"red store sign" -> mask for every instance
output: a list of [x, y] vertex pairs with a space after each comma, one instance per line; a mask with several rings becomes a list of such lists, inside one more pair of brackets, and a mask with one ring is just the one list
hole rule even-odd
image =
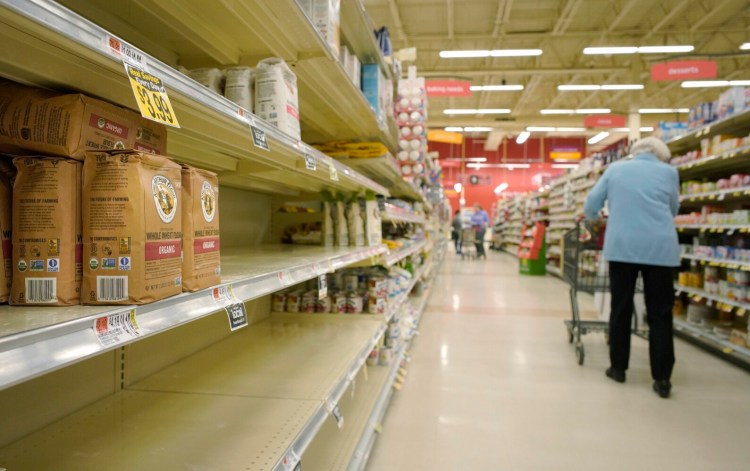
[[675, 61], [653, 64], [651, 68], [651, 78], [655, 81], [663, 81], [693, 79], [708, 79], [717, 77], [717, 63], [713, 61], [688, 60], [684, 61]]
[[626, 117], [622, 115], [606, 114], [601, 114], [597, 115], [593, 115], [587, 116], [584, 120], [585, 127], [590, 128], [601, 128], [624, 127], [626, 126]]
[[425, 82], [426, 92], [428, 97], [433, 96], [455, 96], [468, 97], [472, 96], [470, 88], [471, 83], [467, 81], [437, 80], [428, 80]]

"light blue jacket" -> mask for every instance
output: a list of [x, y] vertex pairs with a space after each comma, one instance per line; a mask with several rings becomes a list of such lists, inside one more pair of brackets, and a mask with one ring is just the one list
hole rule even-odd
[[631, 160], [616, 162], [607, 169], [587, 197], [584, 208], [587, 219], [596, 219], [606, 200], [608, 204], [609, 214], [605, 236], [604, 257], [607, 261], [613, 261], [662, 266], [677, 267], [680, 263], [680, 251], [674, 220], [679, 208], [679, 178], [677, 170], [651, 154], [639, 154]]

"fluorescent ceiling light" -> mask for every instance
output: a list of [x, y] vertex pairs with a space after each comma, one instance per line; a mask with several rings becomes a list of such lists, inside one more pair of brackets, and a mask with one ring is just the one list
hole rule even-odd
[[576, 168], [580, 165], [578, 164], [554, 164], [553, 163], [552, 168], [557, 169], [571, 169]]
[[460, 127], [445, 127], [444, 130], [448, 132], [462, 132], [464, 128]]
[[682, 113], [689, 113], [689, 108], [645, 108], [638, 110], [639, 114], [661, 114]]
[[601, 86], [601, 90], [641, 90], [645, 88], [643, 84], [605, 84]]
[[494, 129], [490, 127], [464, 127], [463, 130], [465, 132], [490, 132]]
[[540, 109], [540, 114], [544, 115], [563, 114], [567, 115], [570, 114], [570, 115], [575, 114], [575, 110], [571, 109], [542, 109], [541, 111]]
[[482, 114], [508, 114], [512, 111], [509, 109], [445, 109], [442, 113], [449, 115], [459, 115]]
[[531, 167], [531, 165], [529, 164], [501, 164], [499, 165], [501, 168], [505, 168], [512, 169], [521, 168], [526, 169]]
[[494, 189], [494, 193], [496, 194], [500, 194], [501, 193], [508, 188], [509, 184], [504, 182], [499, 185]]
[[588, 141], [589, 144], [596, 144], [599, 142], [603, 140], [610, 135], [610, 133], [605, 131], [603, 131], [590, 138]]
[[555, 127], [535, 126], [528, 126], [525, 131], [534, 132], [553, 132], [557, 129]]
[[488, 158], [484, 157], [472, 157], [470, 158], [465, 158], [464, 160], [468, 162], [486, 162]]
[[638, 84], [605, 84], [601, 85], [591, 84], [571, 84], [569, 85], [560, 85], [557, 87], [559, 91], [587, 91], [610, 90], [640, 90], [644, 89], [644, 85]]
[[740, 46], [740, 50], [750, 50], [750, 42], [745, 42]]
[[560, 85], [557, 87], [559, 91], [574, 91], [595, 90], [600, 90], [602, 86], [598, 85], [592, 85], [580, 84], [578, 85], [575, 84], [571, 85]]
[[478, 163], [468, 163], [467, 167], [476, 169], [487, 168], [504, 168], [512, 170], [519, 168], [527, 169], [532, 166], [529, 164], [500, 164]]
[[516, 141], [517, 144], [522, 144], [526, 142], [530, 136], [531, 133], [528, 131], [523, 131], [517, 136]]
[[575, 110], [576, 115], [577, 114], [607, 114], [611, 112], [611, 109], [606, 108], [596, 109], [592, 109], [594, 108], [590, 109], [579, 109]]
[[496, 57], [516, 57], [537, 56], [542, 55], [543, 51], [540, 49], [499, 49], [495, 50], [446, 50], [440, 51], [439, 56], [442, 58], [473, 58]]
[[640, 127], [640, 131], [643, 132], [652, 132], [654, 131], [654, 127], [650, 126], [646, 126], [644, 127]]
[[457, 192], [461, 192], [461, 191], [463, 187], [462, 183], [459, 182], [454, 184], [454, 190]]
[[627, 54], [632, 54], [639, 53], [643, 54], [654, 53], [669, 53], [690, 52], [694, 50], [694, 46], [690, 45], [676, 45], [672, 46], [640, 46], [642, 47], [629, 46], [619, 47], [621, 46], [609, 47], [588, 47], [584, 48], [583, 53], [587, 55], [604, 55]]
[[[483, 166], [483, 164], [479, 163], [470, 163], [466, 165], [468, 166], [466, 167], [476, 169], [481, 169]], [[487, 165], [486, 163], [485, 165]]]
[[586, 128], [576, 127], [557, 127], [556, 130], [558, 132], [582, 132], [586, 131]]
[[524, 85], [487, 85], [483, 86], [470, 86], [470, 91], [519, 91], [524, 90]]
[[750, 85], [750, 80], [710, 80], [706, 81], [685, 81], [681, 83], [682, 88], [704, 88], [717, 87], [740, 86], [745, 86]]
[[[626, 127], [617, 127], [619, 128], [614, 128], [610, 130], [613, 132], [629, 132], [630, 129]], [[651, 132], [655, 129], [654, 128], [650, 126], [643, 126], [645, 127], [641, 127], [638, 129], [642, 132]]]

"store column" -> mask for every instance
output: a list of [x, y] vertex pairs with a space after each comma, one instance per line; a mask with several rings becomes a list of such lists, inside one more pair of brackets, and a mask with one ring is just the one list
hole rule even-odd
[[632, 143], [640, 139], [641, 135], [640, 129], [641, 125], [641, 115], [637, 112], [630, 112], [628, 116], [628, 127], [629, 131], [628, 136], [628, 142]]

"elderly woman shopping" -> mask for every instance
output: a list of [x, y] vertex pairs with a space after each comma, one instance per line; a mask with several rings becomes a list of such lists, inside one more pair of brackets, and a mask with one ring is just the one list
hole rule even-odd
[[678, 239], [673, 219], [678, 211], [679, 178], [677, 170], [666, 163], [671, 153], [664, 143], [655, 138], [649, 137], [636, 142], [632, 147], [633, 158], [612, 164], [604, 173], [587, 198], [584, 209], [587, 219], [595, 219], [607, 200], [609, 213], [604, 245], [604, 257], [609, 263], [611, 298], [611, 312], [609, 329], [610, 367], [606, 371], [607, 376], [617, 382], [624, 382], [629, 364], [631, 321], [634, 305], [633, 300], [638, 274], [642, 274], [649, 332], [649, 350], [654, 392], [665, 399], [670, 396], [672, 370], [675, 361], [672, 326], [672, 311], [674, 300], [673, 271], [679, 264], [680, 257]]

